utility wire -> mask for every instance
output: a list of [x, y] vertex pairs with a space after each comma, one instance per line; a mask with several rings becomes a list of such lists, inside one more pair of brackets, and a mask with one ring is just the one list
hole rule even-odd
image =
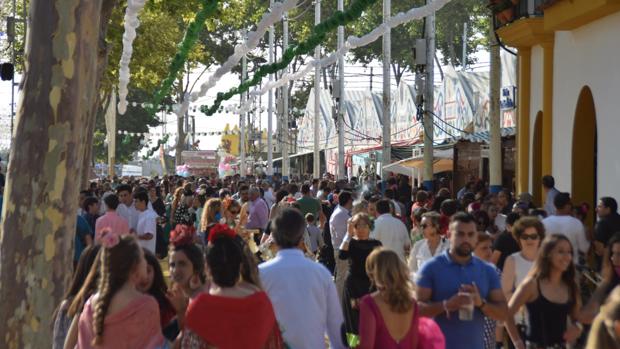
[[452, 125], [444, 120], [433, 112], [429, 110], [425, 110], [425, 112], [427, 112], [436, 117], [432, 119], [434, 120], [437, 119], [439, 120], [446, 125], [447, 125], [457, 131], [464, 133], [472, 133], [458, 128]]

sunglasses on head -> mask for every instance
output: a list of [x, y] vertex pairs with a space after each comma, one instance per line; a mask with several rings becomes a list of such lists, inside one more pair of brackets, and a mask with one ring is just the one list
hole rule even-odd
[[520, 237], [520, 239], [525, 240], [537, 240], [539, 239], [539, 235], [537, 234], [522, 234]]

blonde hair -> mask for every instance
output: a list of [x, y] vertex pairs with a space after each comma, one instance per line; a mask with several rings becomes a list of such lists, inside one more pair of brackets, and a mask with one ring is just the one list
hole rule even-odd
[[616, 335], [614, 322], [620, 321], [620, 287], [616, 287], [610, 294], [605, 304], [602, 306], [600, 311], [593, 322], [587, 342], [586, 349], [612, 348], [616, 348], [620, 347], [620, 338]]
[[367, 213], [360, 212], [360, 213], [355, 214], [351, 219], [351, 223], [352, 223], [354, 227], [356, 227], [358, 223], [363, 222], [367, 224], [370, 230], [370, 228], [372, 223], [370, 217]]
[[352, 215], [355, 215], [359, 213], [366, 213], [368, 209], [368, 201], [362, 200], [361, 201], [355, 202], [351, 211]]
[[175, 223], [175, 215], [176, 209], [177, 209], [181, 199], [183, 193], [184, 187], [180, 187], [176, 189], [174, 193], [174, 197], [173, 201], [171, 205], [171, 210], [170, 217], [172, 222]]
[[205, 231], [210, 224], [215, 223], [219, 223], [215, 221], [216, 214], [221, 210], [222, 206], [222, 200], [215, 198], [213, 198], [208, 200], [205, 204], [204, 209], [202, 213], [200, 230]]
[[412, 309], [414, 301], [413, 294], [413, 285], [409, 278], [409, 270], [407, 266], [394, 251], [380, 247], [373, 250], [367, 258], [365, 263], [366, 271], [371, 282], [380, 291], [384, 293], [386, 297], [384, 300], [389, 306], [391, 310], [397, 313], [404, 313]]

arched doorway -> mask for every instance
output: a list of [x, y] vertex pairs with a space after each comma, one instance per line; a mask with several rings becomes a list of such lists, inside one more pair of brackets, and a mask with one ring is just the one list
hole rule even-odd
[[542, 178], [543, 174], [542, 171], [542, 123], [543, 115], [542, 111], [538, 111], [535, 118], [534, 130], [532, 148], [532, 192], [534, 204], [538, 207], [542, 207], [544, 203], [542, 195]]
[[[581, 91], [576, 105], [572, 144], [572, 191], [571, 196], [575, 205], [584, 202], [590, 205], [591, 212], [594, 212], [594, 208], [596, 204], [597, 184], [597, 134], [595, 105], [592, 93], [588, 86], [584, 86]], [[594, 214], [589, 214], [587, 223], [590, 227], [594, 221]]]

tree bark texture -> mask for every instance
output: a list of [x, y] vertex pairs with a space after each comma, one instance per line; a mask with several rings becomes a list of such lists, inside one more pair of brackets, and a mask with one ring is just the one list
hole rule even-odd
[[0, 347], [10, 349], [50, 347], [52, 314], [60, 299], [72, 271], [72, 250], [75, 228], [80, 169], [84, 145], [82, 141], [88, 114], [97, 96], [96, 82], [99, 30], [102, 0], [31, 0], [30, 5], [30, 21], [26, 51], [26, 64], [23, 95], [18, 105], [14, 146], [11, 150], [4, 201], [0, 236]]
[[[90, 115], [87, 115], [86, 119], [88, 123], [85, 128], [84, 139], [84, 153], [82, 157], [82, 162], [80, 178], [80, 189], [88, 189], [88, 185], [90, 178], [93, 153], [93, 141], [96, 119], [102, 98], [98, 92], [90, 110]], [[100, 83], [108, 63], [108, 59], [109, 47], [106, 41], [107, 30], [109, 25], [109, 21], [114, 7], [118, 2], [118, 0], [103, 0], [100, 19], [100, 25], [98, 43], [97, 68], [96, 85], [99, 92]]]

